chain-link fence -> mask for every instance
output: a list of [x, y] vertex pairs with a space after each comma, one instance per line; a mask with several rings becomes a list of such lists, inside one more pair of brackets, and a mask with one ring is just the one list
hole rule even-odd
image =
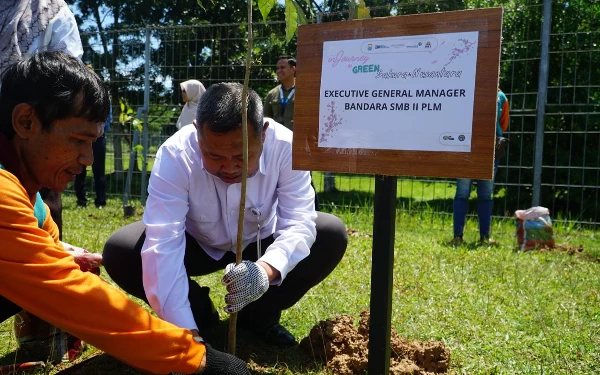
[[[587, 2], [582, 0], [571, 2], [533, 0], [505, 2], [500, 86], [509, 99], [511, 115], [509, 131], [505, 134], [510, 140], [507, 156], [501, 159], [494, 197], [494, 216], [510, 217], [516, 209], [528, 208], [534, 203], [549, 207], [555, 219], [596, 228], [600, 223], [600, 58], [598, 18], [591, 5], [588, 13], [582, 11]], [[107, 169], [108, 194], [144, 199], [148, 174], [140, 171], [151, 167], [154, 154], [161, 143], [176, 131], [175, 123], [181, 111], [180, 83], [189, 79], [198, 79], [207, 87], [216, 82], [229, 81], [242, 82], [245, 70], [246, 26], [238, 24], [212, 25], [122, 30], [82, 35], [85, 52], [84, 57], [109, 84], [114, 108], [113, 126], [108, 136]], [[274, 68], [278, 55], [295, 54], [295, 41], [285, 45], [285, 22], [254, 23], [254, 64], [251, 71], [251, 86], [262, 96], [276, 84]], [[402, 177], [398, 181], [399, 209], [412, 213], [424, 213], [451, 217], [455, 180]], [[331, 175], [315, 172], [313, 176], [322, 205], [341, 205], [353, 208], [371, 208], [374, 189], [374, 177], [361, 175]], [[457, 10], [466, 8], [464, 1], [423, 1], [371, 8], [371, 16], [405, 15], [428, 12]], [[134, 127], [120, 114], [128, 108], [138, 115], [145, 125], [137, 135]], [[348, 19], [348, 12], [333, 12], [318, 16], [320, 23]], [[131, 148], [136, 137], [143, 148]], [[482, 2], [478, 6], [490, 6], [490, 2]]]

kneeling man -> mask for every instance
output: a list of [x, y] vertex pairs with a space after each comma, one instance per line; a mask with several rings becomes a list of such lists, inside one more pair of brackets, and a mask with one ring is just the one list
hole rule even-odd
[[240, 312], [237, 326], [274, 345], [287, 346], [295, 344], [295, 339], [279, 322], [282, 310], [289, 308], [334, 270], [346, 251], [347, 237], [344, 224], [336, 216], [314, 210], [315, 194], [308, 171], [292, 170], [292, 131], [270, 119], [263, 120], [262, 102], [256, 92], [250, 90], [248, 102], [248, 174], [243, 237], [243, 263], [235, 267], [235, 258], [242, 173], [242, 85], [233, 83], [212, 85], [201, 98], [194, 126], [184, 128], [169, 139], [158, 150], [149, 183], [149, 194], [143, 220], [129, 225], [115, 232], [106, 243], [103, 256], [105, 268], [115, 282], [129, 293], [147, 301], [161, 318], [198, 334], [218, 323], [219, 318], [208, 295], [208, 289], [191, 280], [189, 276], [203, 276], [225, 268], [223, 280], [228, 292], [225, 298], [227, 313]]

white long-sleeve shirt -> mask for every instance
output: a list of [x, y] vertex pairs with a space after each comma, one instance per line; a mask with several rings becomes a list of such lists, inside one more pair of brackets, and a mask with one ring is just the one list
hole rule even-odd
[[[199, 148], [197, 131], [193, 125], [183, 128], [165, 142], [158, 150], [149, 183], [147, 204], [143, 218], [146, 229], [146, 239], [142, 248], [143, 280], [146, 295], [150, 304], [159, 317], [182, 328], [197, 329], [188, 300], [188, 284], [184, 261], [186, 246], [185, 231], [195, 238], [208, 255], [217, 260], [222, 258], [227, 251], [236, 252], [236, 245], [241, 183], [228, 184], [205, 171]], [[244, 223], [243, 248], [256, 241], [259, 223], [261, 239], [274, 234], [275, 242], [265, 250], [260, 260], [269, 264], [280, 272], [281, 276], [275, 283], [281, 283], [289, 272], [308, 255], [316, 237], [314, 199], [309, 172], [292, 170], [292, 132], [279, 123], [267, 118], [268, 126], [257, 173], [247, 181], [246, 208]]]

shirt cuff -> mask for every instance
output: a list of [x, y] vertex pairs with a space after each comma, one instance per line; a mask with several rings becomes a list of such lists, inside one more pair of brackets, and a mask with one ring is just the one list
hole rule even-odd
[[184, 308], [184, 309], [169, 311], [164, 311], [160, 318], [181, 328], [192, 330], [198, 330], [198, 328], [192, 313], [191, 308]]
[[280, 272], [280, 277], [270, 282], [270, 285], [280, 285], [285, 278], [288, 272], [288, 267], [289, 261], [287, 257], [279, 251], [275, 250], [271, 250], [266, 252], [259, 260], [269, 264]]

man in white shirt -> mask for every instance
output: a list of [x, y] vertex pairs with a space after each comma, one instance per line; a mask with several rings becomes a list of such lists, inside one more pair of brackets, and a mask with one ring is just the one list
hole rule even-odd
[[248, 174], [243, 242], [243, 263], [235, 267], [235, 256], [242, 170], [241, 85], [234, 83], [212, 85], [201, 98], [194, 127], [184, 128], [167, 140], [158, 150], [149, 184], [149, 194], [143, 220], [129, 225], [115, 232], [106, 243], [103, 256], [105, 268], [114, 281], [129, 293], [147, 301], [161, 318], [199, 334], [218, 322], [218, 315], [212, 306], [207, 287], [201, 287], [189, 276], [200, 276], [224, 269], [223, 283], [227, 288], [225, 311], [229, 313], [240, 311], [238, 326], [275, 345], [288, 346], [295, 344], [295, 339], [279, 322], [281, 311], [292, 306], [311, 288], [319, 283], [332, 272], [343, 256], [347, 245], [345, 226], [336, 216], [314, 210], [314, 195], [309, 172], [292, 170], [292, 131], [270, 119], [263, 119], [262, 101], [252, 89], [249, 94], [248, 115]]

